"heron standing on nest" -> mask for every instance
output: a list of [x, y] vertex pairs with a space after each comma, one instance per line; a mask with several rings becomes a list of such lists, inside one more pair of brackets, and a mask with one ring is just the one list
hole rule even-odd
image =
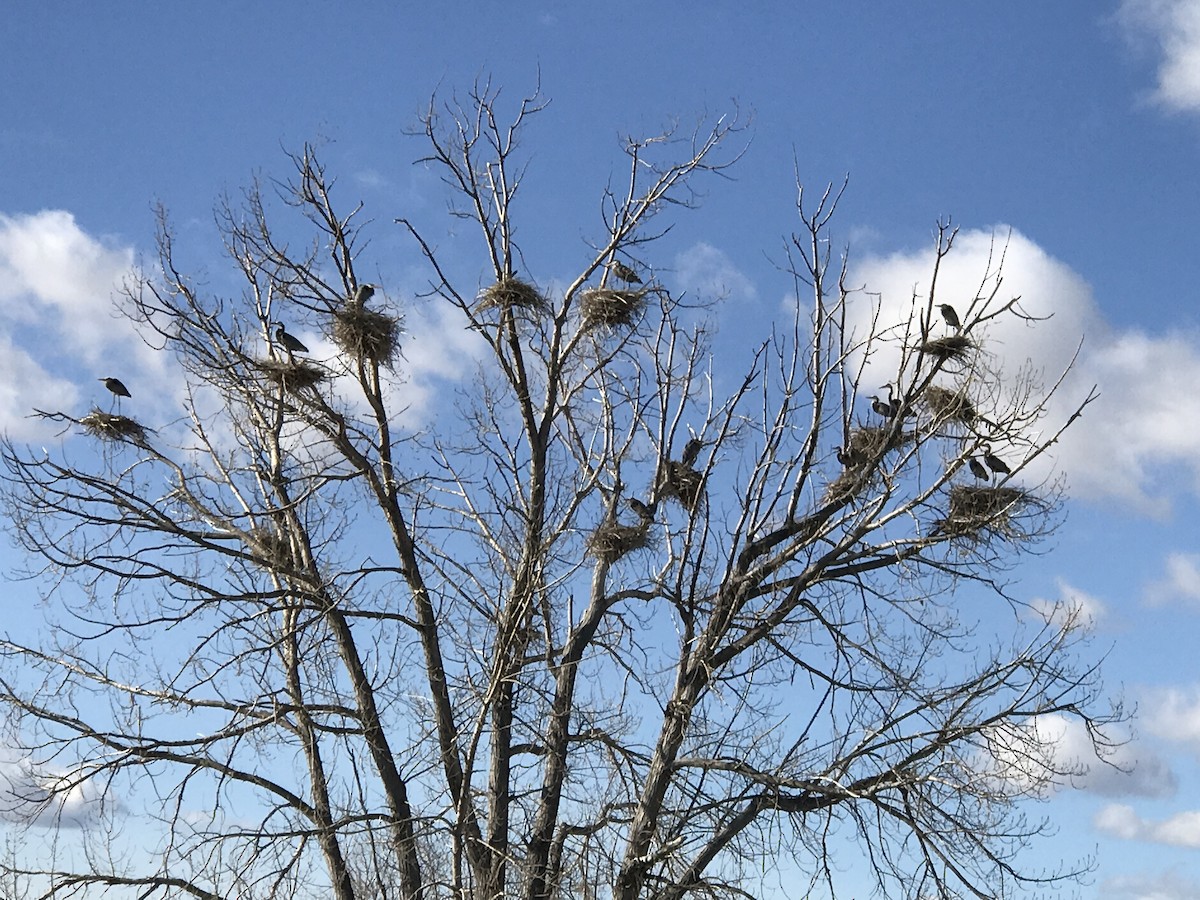
[[131, 397], [131, 394], [121, 380], [115, 377], [105, 377], [97, 380], [102, 381], [107, 389], [113, 394], [116, 399], [118, 414], [120, 414], [120, 397]]
[[613, 260], [609, 266], [610, 272], [618, 279], [628, 284], [642, 284], [642, 280], [633, 269], [619, 260]]
[[375, 285], [364, 283], [358, 285], [355, 290], [351, 299], [351, 307], [361, 310], [365, 307], [365, 303], [373, 296], [376, 290]]
[[943, 318], [948, 325], [957, 331], [961, 330], [961, 322], [955, 308], [949, 304], [940, 304], [939, 309]]
[[299, 339], [288, 333], [282, 323], [276, 323], [275, 338], [276, 342], [286, 350], [290, 359], [293, 353], [308, 353], [309, 351], [306, 345], [302, 343]]

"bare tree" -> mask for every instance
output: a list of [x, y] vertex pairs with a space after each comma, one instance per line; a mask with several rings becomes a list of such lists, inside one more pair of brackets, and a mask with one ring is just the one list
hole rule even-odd
[[[1008, 638], [980, 639], [954, 609], [964, 589], [1007, 599], [1000, 575], [1055, 525], [1060, 488], [1028, 473], [1069, 422], [1045, 422], [1051, 394], [1032, 369], [1013, 380], [987, 344], [992, 323], [1024, 313], [989, 270], [976, 298], [942, 297], [936, 269], [953, 249], [954, 229], [938, 226], [931, 286], [905, 322], [886, 322], [827, 248], [839, 190], [798, 198], [799, 229], [786, 246], [798, 299], [795, 320], [766, 334], [741, 373], [713, 364], [707, 301], [672, 295], [647, 264], [663, 213], [692, 205], [697, 179], [724, 173], [737, 157], [740, 125], [733, 117], [624, 144], [628, 181], [601, 194], [604, 227], [564, 289], [537, 288], [514, 236], [518, 196], [526, 175], [517, 140], [545, 102], [535, 93], [504, 121], [498, 91], [480, 84], [463, 103], [430, 104], [419, 131], [462, 216], [482, 234], [487, 265], [461, 276], [419, 223], [398, 218], [432, 273], [427, 302], [449, 305], [488, 349], [476, 380], [439, 414], [436, 428], [412, 428], [402, 406], [405, 334], [395, 297], [367, 282], [368, 250], [356, 207], [344, 209], [312, 148], [293, 157], [293, 180], [275, 185], [284, 218], [261, 185], [219, 208], [220, 233], [246, 288], [232, 301], [211, 296], [183, 273], [165, 216], [159, 224], [159, 268], [127, 288], [121, 308], [147, 340], [174, 355], [187, 379], [182, 422], [150, 425], [130, 414], [42, 412], [102, 451], [53, 454], [4, 443], [8, 513], [60, 615], [40, 645], [3, 640], [0, 703], [25, 760], [47, 776], [32, 803], [43, 821], [84, 790], [108, 851], [77, 867], [35, 862], [8, 871], [42, 885], [42, 896], [427, 898], [756, 897], [783, 865], [813, 893], [835, 893], [839, 858], [870, 872], [886, 896], [1004, 896], [1078, 874], [1025, 870], [1017, 852], [1043, 830], [1025, 805], [1067, 775], [1035, 726], [1054, 713], [1081, 721], [1102, 750], [1102, 725], [1120, 712], [1103, 703], [1096, 669], [1078, 659], [1081, 627], [1014, 616]], [[151, 852], [116, 852], [116, 827], [158, 819]], [[898, 359], [883, 389], [865, 382], [874, 359]], [[324, 333], [333, 351], [308, 353], [297, 335]]]

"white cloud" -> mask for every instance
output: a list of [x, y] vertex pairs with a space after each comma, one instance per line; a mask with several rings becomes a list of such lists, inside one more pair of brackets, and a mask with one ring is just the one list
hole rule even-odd
[[1200, 608], [1200, 554], [1176, 552], [1167, 557], [1165, 574], [1163, 578], [1150, 584], [1146, 591], [1146, 601], [1152, 605], [1158, 606], [1178, 601], [1192, 607]]
[[394, 386], [391, 401], [393, 408], [406, 408], [406, 416], [422, 420], [443, 407], [446, 398], [439, 397], [440, 392], [453, 389], [453, 383], [469, 375], [487, 352], [487, 345], [477, 333], [468, 329], [460, 313], [446, 303], [427, 306], [406, 316], [404, 333], [401, 340], [401, 369], [406, 380]]
[[1189, 848], [1200, 848], [1200, 811], [1184, 811], [1157, 822], [1141, 818], [1131, 806], [1120, 804], [1110, 804], [1096, 814], [1093, 823], [1097, 829], [1112, 836], [1127, 840], [1137, 840]]
[[1062, 579], [1058, 579], [1059, 599], [1036, 598], [1031, 601], [1030, 605], [1047, 623], [1062, 626], [1070, 622], [1076, 622], [1087, 628], [1093, 628], [1108, 615], [1108, 608], [1101, 600], [1074, 587]]
[[[1022, 234], [1000, 225], [993, 231], [962, 231], [939, 270], [936, 302], [953, 304], [966, 319], [986, 309], [977, 297], [989, 295], [1002, 278], [990, 311], [1018, 296], [1024, 313], [1047, 320], [1034, 323], [1007, 314], [972, 333], [1000, 367], [1009, 392], [1020, 392], [1021, 366], [1029, 361], [1048, 386], [1066, 368], [1083, 338], [1079, 357], [1042, 423], [1046, 433], [1062, 424], [1095, 383], [1102, 394], [1053, 448], [1053, 455], [1030, 470], [1035, 477], [1048, 475], [1050, 460], [1067, 473], [1074, 496], [1115, 499], [1147, 514], [1162, 515], [1169, 509], [1169, 489], [1176, 485], [1175, 470], [1188, 469], [1194, 489], [1200, 494], [1200, 430], [1192, 426], [1200, 417], [1200, 395], [1185, 388], [1200, 379], [1200, 340], [1194, 335], [1115, 332], [1098, 311], [1089, 286], [1079, 275]], [[849, 282], [879, 296], [882, 327], [907, 321], [914, 310], [926, 309], [933, 261], [932, 247], [919, 251], [869, 257], [852, 265]], [[900, 353], [899, 339], [875, 346], [864, 383], [867, 393], [895, 377]], [[851, 323], [860, 339], [870, 329], [870, 304], [856, 302]], [[984, 406], [1001, 398], [980, 398]], [[1005, 452], [1020, 459], [1017, 447]]]
[[1200, 3], [1195, 0], [1123, 0], [1116, 18], [1132, 38], [1150, 38], [1161, 55], [1157, 72], [1158, 82], [1153, 98], [1166, 109], [1188, 112], [1200, 112]]
[[13, 750], [0, 751], [0, 820], [50, 827], [81, 828], [99, 813], [104, 798], [93, 782], [68, 773], [54, 772], [34, 764], [31, 759]]
[[699, 242], [676, 256], [674, 261], [675, 273], [674, 282], [678, 290], [692, 295], [693, 300], [706, 301], [722, 297], [737, 302], [753, 301], [757, 296], [757, 290], [751, 279], [741, 272], [724, 252], [706, 242]]
[[1185, 877], [1174, 871], [1162, 872], [1163, 873], [1124, 875], [1107, 878], [1099, 886], [1098, 896], [1108, 900], [1193, 900], [1200, 895], [1200, 883]]
[[1194, 752], [1200, 753], [1200, 684], [1189, 687], [1175, 687], [1152, 689], [1146, 691], [1140, 707], [1139, 719], [1147, 732], [1169, 741], [1189, 745]]

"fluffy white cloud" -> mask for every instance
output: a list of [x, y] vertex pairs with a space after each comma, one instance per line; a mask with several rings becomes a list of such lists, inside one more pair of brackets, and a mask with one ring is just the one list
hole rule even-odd
[[1200, 554], [1176, 552], [1167, 557], [1164, 577], [1148, 586], [1146, 592], [1146, 601], [1152, 605], [1163, 605], [1173, 602], [1180, 602], [1193, 607], [1200, 607]]
[[691, 295], [693, 300], [707, 301], [715, 298], [726, 298], [733, 301], [753, 301], [757, 296], [757, 290], [753, 282], [735, 266], [732, 260], [721, 250], [705, 242], [699, 242], [676, 256], [674, 263], [675, 271], [673, 281], [678, 293], [686, 292]]
[[1157, 822], [1141, 818], [1131, 806], [1120, 804], [1110, 804], [1096, 814], [1093, 823], [1097, 829], [1112, 836], [1127, 840], [1139, 840], [1187, 848], [1200, 848], [1200, 811], [1184, 811]]
[[1156, 101], [1168, 109], [1189, 112], [1200, 112], [1200, 3], [1195, 0], [1122, 0], [1117, 19], [1132, 38], [1147, 38], [1153, 42], [1161, 56], [1157, 72], [1158, 82], [1154, 95]]
[[[1079, 275], [1023, 235], [1002, 225], [991, 231], [962, 231], [938, 272], [936, 303], [952, 303], [964, 319], [993, 310], [1017, 296], [1023, 313], [1046, 321], [1032, 322], [1007, 313], [972, 333], [1002, 370], [1008, 391], [1021, 392], [1022, 367], [1028, 362], [1049, 387], [1079, 353], [1073, 369], [1050, 404], [1048, 417], [1040, 424], [1046, 435], [1063, 423], [1094, 384], [1102, 394], [1054, 447], [1052, 459], [1067, 473], [1075, 496], [1116, 499], [1148, 514], [1164, 514], [1169, 507], [1167, 485], [1179, 469], [1190, 471], [1193, 487], [1200, 492], [1200, 430], [1192, 426], [1200, 417], [1200, 395], [1184, 387], [1200, 379], [1200, 339], [1193, 335], [1114, 332], [1097, 309], [1089, 286]], [[878, 297], [881, 327], [895, 326], [927, 308], [934, 254], [930, 249], [870, 257], [852, 265], [850, 281]], [[864, 382], [867, 392], [894, 378], [900, 354], [900, 335], [873, 347]], [[851, 323], [861, 338], [871, 329], [869, 304], [857, 303]], [[1030, 472], [1035, 478], [1049, 473], [1040, 459]], [[992, 304], [976, 299], [994, 293]], [[984, 406], [1003, 398], [982, 398]], [[945, 329], [935, 314], [934, 329]]]
[[1078, 622], [1089, 628], [1094, 627], [1109, 614], [1107, 606], [1099, 599], [1072, 586], [1062, 579], [1058, 579], [1059, 597], [1053, 600], [1046, 598], [1036, 598], [1031, 601], [1031, 608], [1048, 623], [1061, 626], [1070, 621]]
[[50, 827], [80, 828], [98, 814], [103, 798], [95, 784], [67, 773], [53, 772], [37, 766], [27, 757], [13, 750], [2, 750], [0, 754], [0, 820]]
[[1148, 732], [1166, 740], [1187, 745], [1195, 752], [1200, 753], [1200, 684], [1189, 687], [1172, 687], [1146, 690], [1140, 705], [1140, 720], [1143, 728]]

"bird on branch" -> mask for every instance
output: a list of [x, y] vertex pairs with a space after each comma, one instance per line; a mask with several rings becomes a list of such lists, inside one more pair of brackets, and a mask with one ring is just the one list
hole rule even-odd
[[698, 437], [692, 437], [684, 446], [680, 460], [683, 465], [691, 467], [695, 462], [699, 454], [703, 448], [703, 443]]
[[976, 457], [971, 457], [968, 462], [970, 471], [975, 478], [982, 480], [990, 480], [990, 474], [983, 464]]
[[949, 304], [940, 304], [939, 309], [943, 318], [948, 325], [956, 330], [961, 330], [961, 322], [955, 308]]
[[1011, 474], [1011, 469], [1002, 459], [992, 454], [992, 449], [990, 444], [983, 444], [984, 453], [983, 458], [985, 464], [994, 472], [1001, 474]]
[[644, 523], [647, 523], [653, 519], [654, 513], [653, 507], [646, 504], [637, 498], [629, 497], [627, 503]]
[[364, 283], [357, 286], [351, 299], [351, 306], [357, 309], [363, 309], [366, 303], [374, 294], [377, 288], [373, 285]]
[[276, 323], [275, 340], [279, 344], [288, 352], [289, 357], [294, 353], [308, 353], [309, 351], [306, 345], [302, 343], [299, 339], [288, 333], [282, 323]]
[[120, 397], [132, 397], [127, 388], [121, 380], [115, 377], [104, 377], [97, 380], [102, 381], [107, 389], [113, 394], [116, 399], [118, 410], [118, 414], [120, 409]]
[[875, 394], [870, 396], [872, 410], [877, 414], [885, 418], [891, 418], [894, 416], [893, 407], [891, 403], [882, 399]]
[[613, 260], [609, 265], [610, 272], [618, 279], [629, 284], [642, 284], [642, 280], [636, 272], [630, 267], [619, 260]]

